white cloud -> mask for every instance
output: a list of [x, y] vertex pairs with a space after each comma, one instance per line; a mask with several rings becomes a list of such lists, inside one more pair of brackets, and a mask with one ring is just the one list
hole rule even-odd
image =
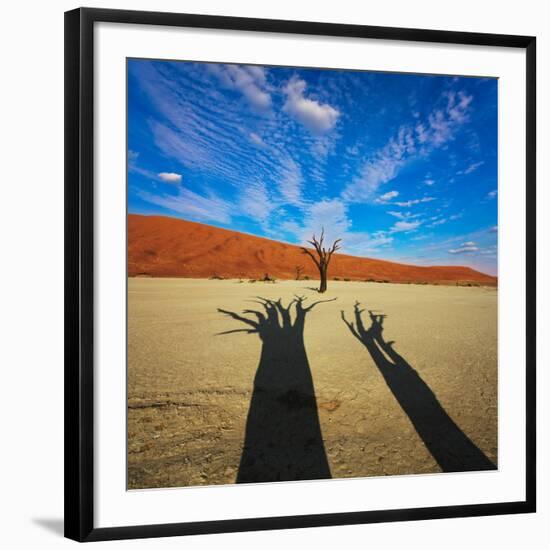
[[497, 190], [493, 190], [489, 192], [486, 197], [488, 199], [493, 199], [497, 196], [498, 192]]
[[463, 123], [468, 119], [467, 111], [474, 96], [469, 96], [461, 91], [457, 92], [451, 91], [445, 94], [447, 98], [447, 104], [445, 108], [436, 110], [429, 115], [428, 120], [429, 129], [427, 132], [427, 142], [431, 142], [436, 147], [441, 145], [451, 139], [455, 126]]
[[426, 178], [423, 183], [426, 185], [431, 186], [435, 184], [435, 180], [434, 180], [430, 178]]
[[439, 226], [444, 224], [447, 223], [448, 220], [445, 218], [438, 218], [440, 219], [435, 218], [427, 227], [431, 228]]
[[313, 233], [318, 235], [322, 227], [324, 227], [326, 240], [331, 242], [338, 238], [342, 238], [342, 235], [348, 232], [351, 227], [351, 222], [348, 218], [346, 205], [341, 201], [336, 198], [331, 200], [323, 200], [313, 204], [307, 209], [301, 237], [303, 241], [310, 239]]
[[209, 64], [207, 68], [211, 72], [215, 74], [225, 86], [240, 91], [243, 95], [253, 107], [260, 111], [267, 110], [271, 107], [271, 96], [267, 89], [265, 69], [257, 66], [235, 65]]
[[476, 252], [480, 249], [476, 246], [476, 243], [472, 241], [469, 241], [462, 243], [459, 248], [447, 250], [451, 254], [462, 254]]
[[393, 237], [382, 231], [378, 231], [371, 234], [364, 232], [350, 232], [345, 235], [345, 242], [343, 245], [343, 252], [359, 256], [363, 256], [369, 253], [378, 251], [381, 248], [386, 247], [392, 243]]
[[175, 159], [187, 168], [208, 170], [219, 176], [230, 176], [227, 166], [218, 158], [210, 152], [212, 138], [206, 125], [194, 129], [190, 123], [187, 127], [182, 124], [181, 129], [175, 130], [167, 125], [154, 121], [151, 125], [151, 129], [156, 146], [166, 155]]
[[282, 197], [283, 202], [291, 205], [300, 206], [302, 203], [301, 193], [302, 185], [302, 174], [300, 166], [289, 157], [281, 163], [280, 172], [281, 179], [278, 183], [278, 189]]
[[493, 245], [481, 250], [480, 249], [480, 254], [484, 255], [485, 256], [495, 257], [496, 258], [498, 254], [498, 249], [497, 245]]
[[422, 222], [418, 220], [412, 221], [408, 221], [402, 220], [395, 223], [390, 230], [390, 232], [403, 232], [416, 230], [422, 223]]
[[[401, 127], [396, 135], [389, 142], [362, 165], [357, 176], [344, 190], [342, 194], [343, 198], [351, 202], [361, 202], [371, 200], [378, 187], [394, 179], [405, 164], [409, 161], [419, 156], [426, 156], [432, 151], [454, 138], [457, 129], [468, 120], [468, 114], [469, 106], [473, 98], [460, 91], [456, 92], [452, 91], [444, 93], [441, 99], [446, 104], [432, 111], [424, 121], [420, 121], [410, 127]], [[433, 180], [429, 180], [428, 186], [433, 184]]]
[[319, 134], [324, 133], [334, 128], [340, 115], [339, 111], [333, 107], [327, 104], [322, 104], [315, 100], [304, 97], [304, 93], [306, 88], [306, 82], [296, 77], [292, 77], [285, 87], [284, 91], [287, 97], [283, 109], [285, 112], [293, 117], [311, 131]]
[[265, 68], [261, 66], [250, 65], [246, 65], [242, 67], [242, 68], [249, 72], [254, 78], [258, 82], [262, 84], [266, 84], [266, 77]]
[[241, 213], [265, 225], [271, 213], [278, 206], [270, 198], [265, 183], [258, 181], [247, 185], [243, 188], [239, 204]]
[[497, 233], [498, 231], [498, 226], [496, 225], [494, 226], [492, 226], [489, 230], [489, 232], [493, 233]]
[[162, 173], [158, 173], [158, 176], [161, 181], [168, 183], [180, 183], [182, 179], [182, 175], [177, 173], [171, 172], [160, 172]]
[[388, 143], [360, 168], [358, 176], [344, 190], [342, 196], [347, 200], [351, 202], [362, 202], [371, 200], [379, 187], [393, 179], [407, 159], [413, 155], [416, 149], [413, 137], [411, 130], [405, 127], [401, 127], [395, 137], [390, 139]]
[[168, 194], [155, 194], [144, 191], [137, 191], [138, 195], [143, 199], [149, 202], [170, 210], [191, 219], [199, 221], [211, 222], [230, 223], [233, 205], [228, 202], [213, 195], [207, 196], [203, 196], [188, 189], [180, 186], [176, 195]]
[[386, 203], [390, 201], [392, 199], [400, 195], [397, 191], [393, 190], [386, 193], [385, 193], [377, 198], [375, 202], [382, 203]]
[[436, 200], [434, 197], [424, 197], [420, 199], [407, 200], [409, 201], [395, 202], [394, 204], [398, 205], [397, 206], [410, 208], [411, 206], [422, 203], [430, 202]]
[[261, 147], [266, 147], [266, 145], [262, 138], [256, 133], [254, 132], [250, 132], [249, 136], [250, 140], [251, 141], [256, 145], [260, 146]]
[[406, 220], [415, 218], [420, 216], [420, 214], [414, 214], [411, 212], [387, 211], [389, 212], [386, 213], [401, 220]]
[[153, 172], [139, 165], [138, 161], [139, 153], [132, 150], [128, 150], [127, 161], [128, 174], [137, 174], [142, 176], [151, 180], [157, 180], [158, 176]]
[[427, 142], [430, 136], [429, 135], [428, 130], [426, 125], [422, 123], [418, 123], [415, 128], [416, 137], [419, 143], [423, 144]]
[[465, 122], [468, 118], [467, 111], [474, 96], [468, 96], [463, 91], [456, 92], [452, 91], [446, 93], [447, 103], [445, 108], [434, 110], [428, 117], [428, 122], [427, 127], [423, 127], [420, 133], [417, 124], [417, 132], [422, 143], [428, 143], [436, 147], [440, 146], [452, 138], [455, 127]]
[[304, 218], [301, 224], [295, 221], [288, 220], [282, 223], [282, 228], [297, 237], [298, 241], [305, 245], [314, 233], [318, 238], [323, 227], [325, 232], [325, 241], [329, 246], [337, 239], [342, 239], [342, 248], [341, 252], [361, 256], [390, 244], [393, 240], [392, 236], [382, 231], [371, 233], [360, 231], [353, 231], [351, 221], [348, 217], [346, 204], [338, 199], [326, 199], [310, 205], [304, 212]]
[[301, 238], [303, 227], [299, 223], [294, 220], [287, 219], [283, 221], [279, 224], [279, 228], [284, 232], [287, 232], [293, 235], [293, 236]]
[[465, 174], [469, 174], [475, 171], [476, 170], [484, 164], [484, 161], [480, 161], [480, 162], [473, 163], [468, 166], [463, 172]]
[[463, 91], [456, 92], [452, 91], [447, 94], [448, 96], [447, 113], [451, 121], [458, 122], [464, 122], [467, 117], [467, 110], [474, 96], [467, 96]]
[[428, 116], [429, 130], [429, 134], [427, 132], [425, 142], [429, 141], [435, 145], [436, 147], [441, 145], [450, 139], [451, 133], [451, 122], [442, 110], [436, 110]]

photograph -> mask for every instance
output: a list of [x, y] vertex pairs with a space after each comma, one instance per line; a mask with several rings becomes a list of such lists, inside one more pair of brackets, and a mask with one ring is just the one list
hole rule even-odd
[[385, 72], [340, 68], [257, 65], [181, 60], [126, 58], [127, 127], [127, 490], [186, 487], [414, 475], [456, 475], [461, 472], [498, 470], [498, 81], [495, 77]]

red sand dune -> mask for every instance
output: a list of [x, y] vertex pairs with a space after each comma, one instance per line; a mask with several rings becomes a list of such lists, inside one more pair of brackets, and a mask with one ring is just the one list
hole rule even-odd
[[[206, 278], [217, 276], [227, 278], [262, 278], [266, 273], [273, 277], [283, 279], [294, 279], [296, 266], [303, 266], [303, 275], [318, 280], [318, 273], [310, 258], [304, 255], [298, 246], [193, 222], [162, 216], [148, 216], [129, 214], [128, 219], [128, 276], [137, 276]], [[372, 280], [378, 281], [453, 284], [457, 282], [462, 284], [473, 283], [495, 286], [498, 279], [467, 267], [455, 266], [422, 267], [335, 253], [329, 268], [329, 279]]]

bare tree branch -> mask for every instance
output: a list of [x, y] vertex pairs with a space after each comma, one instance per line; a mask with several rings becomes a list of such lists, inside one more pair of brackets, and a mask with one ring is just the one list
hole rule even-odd
[[319, 262], [318, 261], [312, 253], [307, 249], [303, 247], [301, 247], [303, 253], [309, 255], [316, 265], [318, 269], [319, 268], [320, 268]]
[[319, 270], [321, 282], [320, 284], [319, 291], [321, 293], [325, 292], [327, 287], [327, 272], [330, 261], [334, 252], [340, 249], [340, 245], [341, 239], [337, 239], [328, 249], [324, 245], [324, 239], [325, 235], [323, 226], [319, 239], [318, 240], [314, 234], [308, 243], [312, 245], [315, 250], [317, 257], [314, 256], [313, 252], [304, 247], [301, 247], [302, 252], [310, 256]]

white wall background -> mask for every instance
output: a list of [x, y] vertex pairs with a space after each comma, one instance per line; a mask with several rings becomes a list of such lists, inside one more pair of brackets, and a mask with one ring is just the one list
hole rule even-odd
[[[0, 88], [1, 191], [0, 210], [0, 450], [0, 539], [4, 548], [62, 548], [77, 544], [61, 538], [63, 509], [63, 49], [63, 11], [79, 6], [66, 0], [51, 3], [29, 0], [4, 5], [0, 38], [2, 56]], [[423, 549], [507, 548], [547, 548], [550, 527], [550, 479], [543, 467], [550, 454], [548, 431], [549, 413], [544, 397], [550, 394], [550, 376], [544, 376], [544, 338], [549, 326], [544, 324], [543, 311], [550, 313], [549, 293], [544, 291], [544, 242], [550, 242], [550, 223], [541, 219], [550, 195], [542, 190], [546, 174], [543, 157], [549, 146], [549, 108], [544, 104], [550, 93], [547, 69], [550, 64], [550, 12], [543, 1], [463, 0], [459, 3], [436, 0], [389, 0], [385, 2], [361, 2], [346, 0], [322, 4], [319, 0], [254, 2], [243, 0], [188, 0], [182, 3], [175, 0], [109, 0], [87, 4], [99, 7], [168, 11], [425, 28], [536, 35], [538, 39], [539, 187], [539, 510], [537, 515], [463, 519], [209, 536], [159, 540], [102, 543], [100, 548], [135, 547], [174, 548], [184, 543], [188, 549], [309, 547], [320, 548], [354, 547]]]

